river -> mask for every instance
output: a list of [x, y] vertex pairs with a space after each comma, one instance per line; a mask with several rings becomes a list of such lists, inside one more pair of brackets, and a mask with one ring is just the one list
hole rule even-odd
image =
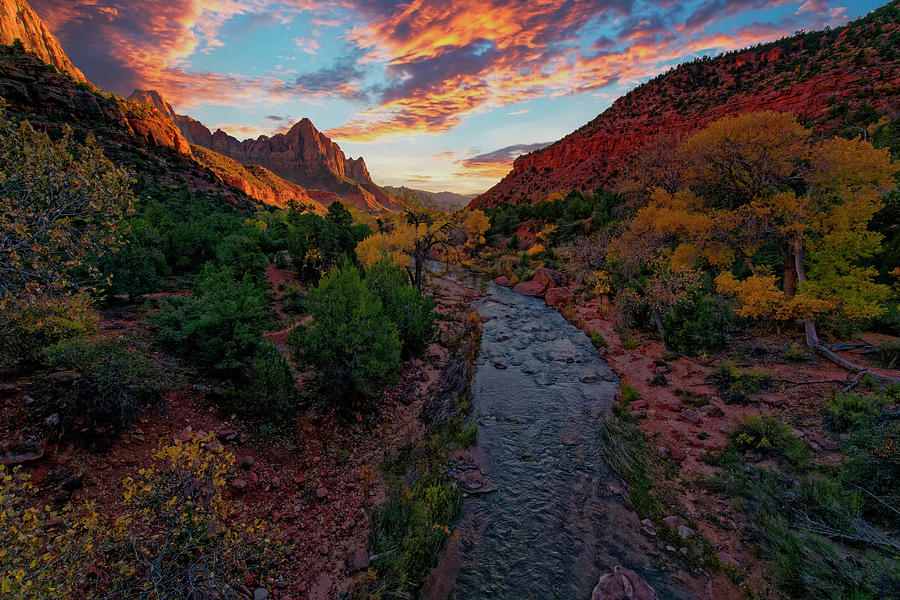
[[479, 423], [478, 444], [471, 451], [487, 477], [498, 486], [495, 492], [465, 499], [455, 539], [445, 549], [423, 596], [459, 600], [493, 599], [587, 600], [600, 575], [619, 564], [638, 571], [663, 599], [685, 597], [685, 593], [651, 565], [654, 543], [641, 534], [638, 518], [626, 508], [621, 498], [610, 490], [620, 485], [602, 457], [603, 437], [601, 425], [619, 387], [618, 379], [584, 334], [541, 300], [523, 296], [470, 275], [461, 281], [487, 294], [476, 302], [476, 310], [485, 320], [474, 385], [473, 418]]

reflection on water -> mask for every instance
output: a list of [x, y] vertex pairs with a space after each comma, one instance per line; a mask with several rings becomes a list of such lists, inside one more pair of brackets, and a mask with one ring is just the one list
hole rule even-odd
[[435, 574], [440, 583], [431, 582], [429, 594], [431, 598], [476, 599], [588, 599], [599, 576], [619, 563], [640, 571], [663, 598], [681, 597], [651, 565], [633, 516], [607, 487], [613, 476], [601, 457], [602, 439], [600, 423], [617, 391], [618, 380], [585, 335], [540, 300], [519, 295], [505, 288], [468, 277], [465, 282], [490, 294], [476, 303], [479, 314], [486, 318], [475, 383], [474, 417], [479, 423], [478, 447], [472, 450], [483, 464], [484, 473], [498, 486], [497, 492], [465, 500], [457, 540], [446, 548]]

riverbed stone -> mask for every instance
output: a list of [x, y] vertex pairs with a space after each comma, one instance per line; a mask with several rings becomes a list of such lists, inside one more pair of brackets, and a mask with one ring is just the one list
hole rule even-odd
[[493, 282], [498, 285], [506, 286], [510, 286], [510, 281], [508, 277], [506, 276], [501, 276], [494, 279]]
[[658, 600], [658, 596], [650, 585], [638, 573], [617, 565], [612, 572], [601, 576], [592, 593], [591, 600]]
[[521, 282], [512, 287], [514, 292], [527, 296], [540, 297], [544, 296], [546, 289], [542, 284], [533, 280]]
[[368, 553], [364, 548], [358, 547], [350, 551], [347, 560], [348, 569], [353, 572], [368, 568], [370, 564], [370, 558]]
[[693, 529], [684, 525], [679, 525], [677, 528], [677, 532], [679, 536], [683, 539], [689, 538], [695, 533]]
[[575, 303], [575, 297], [572, 291], [567, 287], [555, 287], [547, 290], [545, 297], [545, 303], [549, 306], [554, 307], [571, 304]]
[[532, 280], [541, 284], [546, 288], [559, 288], [565, 284], [565, 276], [560, 272], [544, 267], [540, 267], [536, 272]]

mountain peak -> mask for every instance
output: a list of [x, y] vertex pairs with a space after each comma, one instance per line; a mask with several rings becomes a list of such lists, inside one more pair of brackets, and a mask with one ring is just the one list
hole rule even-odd
[[51, 65], [61, 72], [68, 74], [77, 82], [88, 83], [82, 72], [72, 63], [51, 31], [47, 28], [34, 10], [23, 0], [0, 0], [0, 45], [12, 45], [16, 39], [20, 41], [26, 51], [36, 56], [46, 63]]

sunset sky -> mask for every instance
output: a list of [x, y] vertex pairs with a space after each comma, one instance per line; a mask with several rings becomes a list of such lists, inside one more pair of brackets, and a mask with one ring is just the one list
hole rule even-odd
[[774, 39], [798, 30], [840, 25], [883, 4], [880, 0], [713, 0], [686, 2], [667, 0], [459, 0], [332, 0], [31, 0], [32, 5], [87, 77], [103, 89], [126, 95], [136, 88], [159, 90], [176, 110], [242, 139], [281, 131], [305, 115], [336, 141], [349, 156], [363, 155], [376, 183], [466, 193], [483, 191], [503, 176], [517, 154], [562, 137], [602, 112], [615, 98], [641, 82], [685, 60]]

